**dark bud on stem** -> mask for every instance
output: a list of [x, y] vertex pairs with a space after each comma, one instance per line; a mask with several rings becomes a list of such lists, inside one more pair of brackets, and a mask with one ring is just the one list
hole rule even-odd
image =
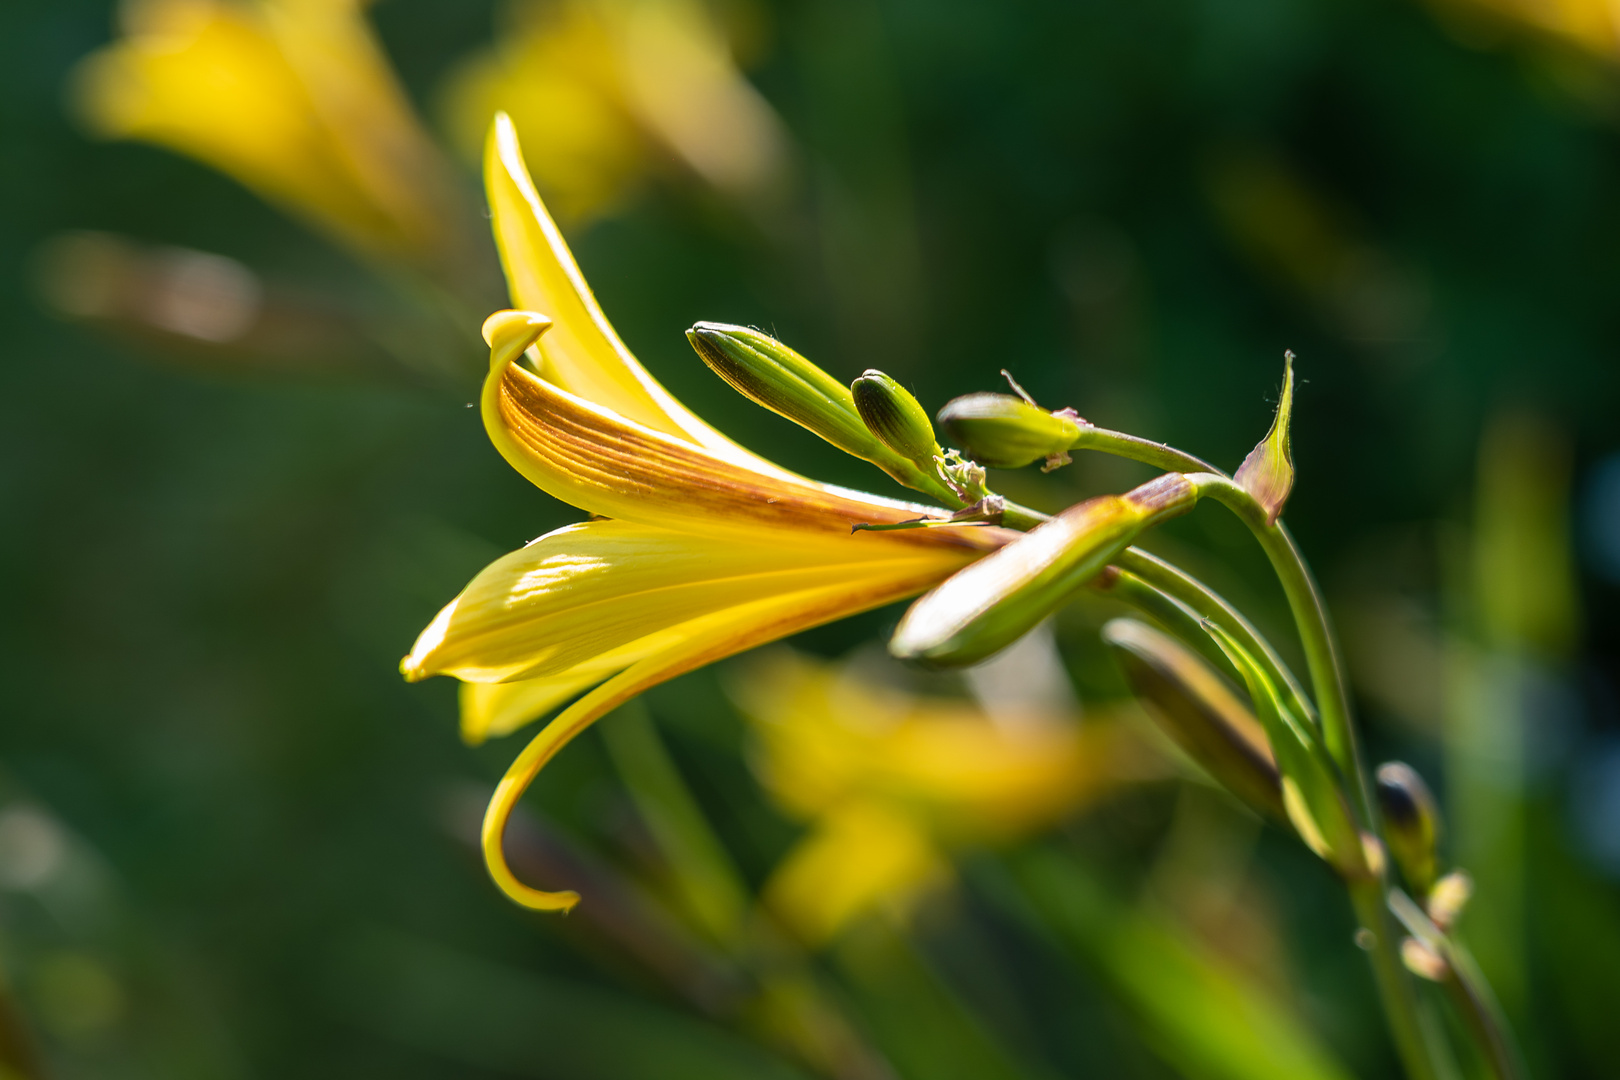
[[1407, 882], [1417, 896], [1426, 894], [1434, 884], [1437, 872], [1436, 848], [1440, 827], [1439, 811], [1434, 796], [1419, 774], [1409, 766], [1400, 762], [1389, 762], [1379, 767], [1376, 776], [1376, 794], [1384, 821], [1389, 849]]

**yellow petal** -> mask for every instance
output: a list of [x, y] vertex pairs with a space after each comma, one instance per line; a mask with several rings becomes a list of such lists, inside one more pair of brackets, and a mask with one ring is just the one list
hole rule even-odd
[[763, 752], [756, 759], [764, 785], [795, 817], [817, 817], [852, 799], [880, 798], [905, 808], [939, 836], [956, 842], [1004, 840], [1049, 824], [1128, 782], [1158, 775], [1163, 768], [1135, 731], [1096, 711], [1078, 728], [1067, 716], [1031, 712], [1017, 728], [1005, 727], [968, 702], [916, 696], [877, 686], [836, 667], [819, 665], [785, 653], [756, 662], [733, 684], [740, 704], [753, 724]]
[[[845, 491], [798, 478], [764, 474], [679, 438], [662, 433], [568, 392], [515, 363], [503, 363], [489, 373], [482, 398], [485, 425], [493, 443], [511, 465], [548, 494], [594, 514], [644, 524], [717, 536], [769, 532], [777, 543], [820, 546], [835, 536], [851, 548], [869, 542], [922, 548], [953, 547], [983, 552], [1003, 545], [1020, 534], [981, 527], [940, 528], [848, 535], [856, 523], [896, 523], [927, 513], [928, 508]], [[543, 342], [559, 329], [555, 324], [539, 338]], [[497, 361], [511, 351], [496, 346]]]
[[543, 728], [514, 762], [498, 786], [483, 820], [483, 849], [488, 868], [497, 885], [515, 902], [539, 910], [568, 910], [579, 900], [573, 892], [544, 892], [521, 883], [507, 866], [501, 844], [506, 824], [519, 798], [547, 762], [577, 735], [608, 712], [652, 686], [715, 661], [808, 628], [871, 609], [925, 588], [927, 577], [908, 580], [873, 580], [834, 584], [731, 608], [691, 621], [673, 645], [643, 659], [581, 698]]
[[503, 736], [548, 713], [575, 695], [612, 675], [634, 661], [634, 657], [617, 664], [612, 660], [582, 664], [556, 675], [499, 683], [462, 682], [459, 691], [462, 738], [468, 745], [477, 745], [489, 738]]
[[812, 945], [823, 945], [860, 916], [883, 910], [904, 916], [923, 889], [950, 880], [950, 866], [914, 822], [881, 803], [847, 803], [819, 822], [810, 836], [796, 847], [773, 873], [764, 890], [767, 906], [801, 939]]
[[652, 378], [622, 342], [603, 313], [530, 179], [510, 118], [500, 112], [491, 130], [486, 150], [485, 177], [496, 239], [514, 306], [546, 314], [556, 324], [538, 345], [545, 377], [563, 389], [659, 433], [708, 448], [715, 455], [777, 475], [782, 471], [741, 449], [694, 415]]
[[[815, 549], [784, 548], [778, 545], [732, 543], [619, 521], [593, 521], [563, 527], [489, 565], [423, 632], [401, 669], [412, 680], [446, 672], [467, 681], [488, 682], [560, 674], [581, 663], [713, 611], [819, 585], [870, 579], [938, 580], [968, 560], [960, 550], [870, 547], [847, 542]], [[902, 558], [861, 559], [866, 552]]]

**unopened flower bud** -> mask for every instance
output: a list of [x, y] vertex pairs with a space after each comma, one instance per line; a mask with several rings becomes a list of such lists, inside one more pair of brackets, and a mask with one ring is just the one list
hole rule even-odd
[[994, 468], [1020, 468], [1038, 460], [1064, 457], [1079, 436], [1084, 423], [1069, 411], [1050, 412], [1015, 396], [987, 392], [967, 395], [950, 401], [938, 414], [938, 420], [952, 439], [977, 461]]
[[696, 353], [712, 370], [745, 397], [801, 425], [850, 454], [865, 458], [880, 447], [862, 422], [847, 387], [791, 348], [758, 330], [733, 325], [699, 321], [686, 334]]
[[687, 333], [688, 340], [704, 363], [745, 397], [809, 430], [845, 452], [876, 465], [900, 483], [948, 502], [958, 495], [937, 476], [931, 458], [921, 464], [880, 440], [863, 420], [850, 389], [791, 348], [760, 331], [730, 324], [698, 322]]
[[1171, 472], [1120, 496], [1100, 496], [1069, 508], [1013, 542], [965, 568], [911, 605], [888, 645], [892, 655], [942, 666], [963, 666], [982, 660], [1015, 641], [1052, 613], [1148, 527], [1191, 509], [1198, 496], [1195, 484], [1182, 474]]
[[1294, 381], [1293, 370], [1293, 353], [1285, 353], [1285, 380], [1272, 427], [1267, 435], [1249, 454], [1232, 478], [1255, 499], [1266, 513], [1268, 525], [1274, 524], [1282, 512], [1294, 483], [1294, 469], [1291, 457], [1291, 417]]
[[1101, 637], [1112, 649], [1130, 687], [1147, 712], [1183, 751], [1219, 784], [1259, 812], [1279, 821], [1285, 820], [1280, 777], [1261, 724], [1226, 683], [1203, 659], [1172, 637], [1140, 621], [1117, 617], [1103, 626]]
[[930, 418], [915, 397], [891, 377], [880, 371], [869, 369], [851, 384], [850, 391], [859, 416], [869, 431], [894, 452], [920, 466], [932, 464], [934, 458], [940, 453]]
[[1379, 767], [1376, 774], [1376, 791], [1389, 848], [1404, 877], [1415, 893], [1421, 895], [1429, 891], [1437, 874], [1436, 851], [1440, 820], [1437, 805], [1433, 795], [1419, 774], [1409, 766], [1400, 762], [1389, 762]]

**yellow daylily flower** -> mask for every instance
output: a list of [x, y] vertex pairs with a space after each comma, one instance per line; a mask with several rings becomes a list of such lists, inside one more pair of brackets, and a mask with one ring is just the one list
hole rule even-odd
[[1569, 44], [1610, 62], [1620, 61], [1620, 14], [1608, 0], [1469, 0], [1430, 0], [1431, 5], [1441, 13], [1455, 18], [1459, 8], [1509, 21], [1529, 30]]
[[97, 135], [153, 142], [202, 161], [366, 255], [423, 262], [443, 256], [456, 218], [441, 157], [418, 123], [362, 13], [363, 0], [126, 0], [120, 12], [124, 36], [82, 61], [71, 82], [77, 111]]
[[502, 456], [542, 490], [597, 517], [553, 532], [488, 566], [424, 631], [401, 667], [410, 680], [446, 673], [465, 681], [463, 731], [470, 741], [513, 730], [590, 686], [596, 686], [544, 727], [517, 759], [496, 790], [485, 820], [483, 847], [491, 874], [508, 896], [529, 907], [567, 910], [578, 895], [540, 891], [517, 881], [505, 864], [501, 834], [518, 798], [547, 760], [595, 720], [645, 689], [704, 664], [804, 629], [919, 593], [1016, 535], [996, 528], [947, 527], [885, 532], [851, 531], [855, 523], [896, 523], [939, 511], [824, 485], [787, 472], [737, 446], [685, 409], [654, 380], [624, 346], [599, 308], [526, 170], [513, 125], [499, 114], [487, 143], [486, 178], [495, 231], [513, 302], [525, 309], [497, 313], [484, 324], [492, 363], [482, 394], [483, 423]]
[[782, 650], [756, 663], [734, 682], [734, 693], [757, 738], [756, 773], [785, 812], [812, 825], [805, 839], [780, 864], [765, 887], [766, 903], [785, 924], [808, 943], [824, 944], [859, 917], [879, 911], [904, 914], [925, 892], [951, 879], [949, 853], [961, 847], [1007, 843], [1051, 825], [1127, 782], [1162, 775], [1161, 761], [1135, 728], [1096, 713], [1080, 726], [1072, 718], [1037, 708], [992, 717], [971, 702], [917, 696], [878, 685], [841, 666], [818, 663]]
[[735, 196], [753, 197], [781, 182], [789, 140], [774, 111], [738, 71], [724, 32], [701, 0], [567, 0], [557, 3], [512, 5], [510, 31], [500, 36], [495, 47], [468, 60], [447, 82], [442, 108], [452, 135], [476, 152], [492, 112], [507, 111], [525, 142], [549, 148], [533, 165], [537, 180], [564, 217], [579, 220], [601, 212], [619, 200], [662, 159], [673, 159], [722, 191]]

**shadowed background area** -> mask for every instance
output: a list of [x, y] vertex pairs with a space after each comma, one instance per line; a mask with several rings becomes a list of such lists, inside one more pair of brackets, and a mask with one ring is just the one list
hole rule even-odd
[[[511, 110], [539, 185], [614, 326], [658, 380], [718, 429], [786, 466], [837, 483], [898, 495], [886, 477], [747, 402], [702, 366], [681, 333], [699, 319], [760, 326], [845, 380], [879, 366], [934, 409], [1013, 373], [1039, 402], [1236, 467], [1271, 422], [1286, 348], [1298, 357], [1289, 523], [1323, 581], [1342, 631], [1372, 760], [1407, 759], [1433, 782], [1450, 817], [1446, 849], [1479, 883], [1466, 928], [1539, 1076], [1613, 1076], [1620, 1040], [1620, 443], [1620, 33], [1603, 4], [1551, 16], [1511, 0], [1158, 0], [1136, 4], [971, 0], [381, 1], [353, 16], [380, 44], [321, 38], [353, 81], [287, 91], [342, 105], [309, 131], [275, 110], [282, 72], [245, 30], [217, 47], [238, 94], [193, 71], [167, 90], [122, 48], [148, 34], [156, 55], [221, 10], [310, 30], [318, 4], [129, 3], [21, 0], [0, 17], [0, 1077], [905, 1078], [1387, 1076], [1395, 1069], [1348, 909], [1320, 863], [1185, 772], [1140, 726], [1097, 630], [1115, 609], [1083, 597], [1014, 663], [960, 677], [920, 676], [880, 656], [900, 606], [808, 633], [785, 650], [685, 676], [609, 718], [548, 768], [511, 840], [514, 865], [586, 895], [567, 920], [517, 910], [488, 883], [474, 843], [483, 802], [523, 737], [463, 745], [450, 680], [406, 686], [397, 662], [441, 605], [490, 559], [576, 517], [502, 464], [478, 423], [479, 322], [505, 303], [478, 185], [477, 156], [492, 110]], [[1243, 606], [1296, 658], [1281, 597], [1241, 527], [1203, 510], [1153, 540]], [[1141, 466], [1083, 456], [1062, 472], [992, 474], [999, 491], [1047, 511], [1148, 479]], [[953, 754], [993, 763], [1007, 783], [976, 785], [930, 763]], [[1018, 719], [972, 701], [1030, 706], [1051, 743], [1019, 751]], [[850, 708], [898, 726], [827, 735]], [[200, 108], [232, 138], [186, 142]], [[921, 716], [947, 736], [904, 735]]]

